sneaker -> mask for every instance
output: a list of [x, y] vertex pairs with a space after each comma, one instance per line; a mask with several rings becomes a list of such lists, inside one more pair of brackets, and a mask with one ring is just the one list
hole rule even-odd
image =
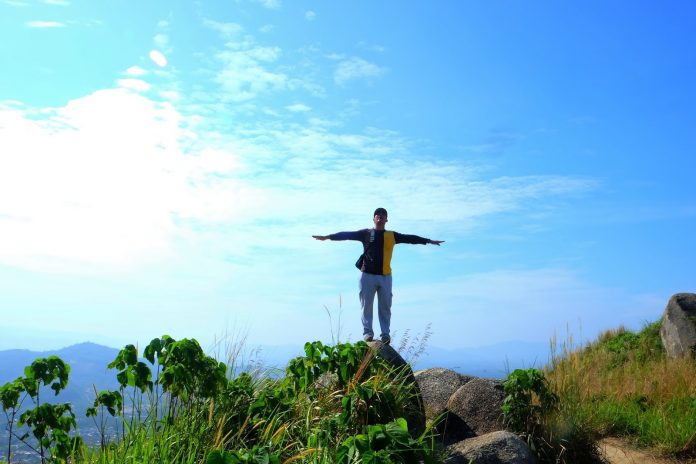
[[373, 340], [373, 336], [371, 335], [364, 335], [363, 339], [364, 339], [365, 342], [372, 342]]
[[386, 345], [389, 345], [391, 340], [389, 336], [382, 336], [381, 338], [381, 342]]

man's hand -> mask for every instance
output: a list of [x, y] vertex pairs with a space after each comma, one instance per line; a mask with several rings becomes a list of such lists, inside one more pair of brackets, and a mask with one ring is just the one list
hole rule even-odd
[[441, 243], [444, 243], [444, 240], [430, 240], [429, 239], [428, 244], [432, 244], [435, 245], [440, 246]]
[[311, 236], [317, 240], [321, 240], [322, 241], [327, 240], [331, 237], [328, 236], [314, 235]]

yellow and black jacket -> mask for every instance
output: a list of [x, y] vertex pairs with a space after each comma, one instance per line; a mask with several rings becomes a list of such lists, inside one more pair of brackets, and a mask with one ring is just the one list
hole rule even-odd
[[366, 229], [350, 232], [341, 232], [329, 235], [329, 239], [338, 241], [345, 240], [354, 240], [362, 242], [364, 250], [364, 254], [363, 265], [361, 271], [372, 274], [383, 275], [391, 275], [391, 269], [390, 264], [394, 246], [396, 244], [402, 243], [413, 244], [427, 244], [429, 239], [414, 235], [401, 234], [397, 232], [385, 230]]

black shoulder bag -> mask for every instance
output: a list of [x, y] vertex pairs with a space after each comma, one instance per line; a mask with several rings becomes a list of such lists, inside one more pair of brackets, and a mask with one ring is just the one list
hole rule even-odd
[[370, 232], [370, 237], [367, 248], [365, 250], [363, 254], [361, 254], [355, 264], [356, 268], [362, 271], [363, 268], [365, 255], [372, 245], [374, 241], [375, 230], [373, 227]]

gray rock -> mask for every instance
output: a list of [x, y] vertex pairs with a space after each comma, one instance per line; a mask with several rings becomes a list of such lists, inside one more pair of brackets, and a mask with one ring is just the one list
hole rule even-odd
[[690, 293], [680, 293], [672, 296], [668, 303], [662, 318], [662, 325], [660, 331], [662, 342], [669, 357], [674, 358], [683, 358], [690, 355], [693, 356], [696, 345], [696, 294]]
[[463, 375], [449, 369], [441, 368], [431, 368], [416, 372], [415, 377], [422, 395], [427, 419], [431, 420], [439, 416], [446, 411], [448, 402], [451, 395], [463, 385], [474, 378], [472, 377]]
[[515, 434], [505, 431], [496, 431], [481, 436], [468, 439], [453, 445], [447, 448], [448, 456], [445, 460], [444, 464], [467, 464], [471, 462], [475, 464], [537, 464], [537, 459], [527, 444]]
[[416, 437], [420, 436], [425, 430], [426, 426], [426, 420], [424, 407], [421, 393], [410, 365], [401, 357], [397, 351], [388, 344], [384, 344], [379, 341], [367, 342], [373, 352], [394, 368], [394, 371], [399, 373], [403, 372], [405, 381], [410, 387], [411, 404], [410, 404], [405, 418], [407, 422], [411, 436]]
[[496, 431], [504, 430], [501, 407], [504, 399], [504, 393], [501, 381], [491, 379], [475, 378], [460, 387], [450, 398], [448, 404], [449, 411], [456, 416], [471, 429], [474, 434], [481, 435]]

